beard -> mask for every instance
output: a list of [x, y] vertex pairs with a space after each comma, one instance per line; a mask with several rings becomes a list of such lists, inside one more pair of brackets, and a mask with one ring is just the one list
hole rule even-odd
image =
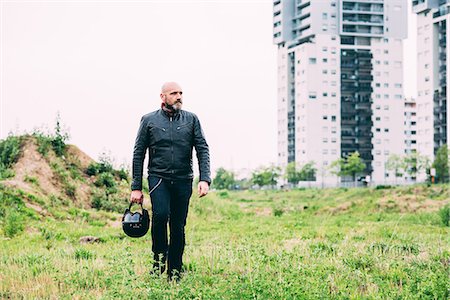
[[164, 104], [166, 109], [167, 108], [169, 111], [176, 112], [180, 111], [182, 107], [182, 103], [179, 101], [177, 102], [172, 105], [171, 105], [166, 102]]

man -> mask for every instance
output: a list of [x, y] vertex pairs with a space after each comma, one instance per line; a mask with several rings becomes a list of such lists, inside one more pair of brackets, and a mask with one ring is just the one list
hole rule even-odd
[[[195, 147], [199, 165], [200, 176], [198, 186], [198, 193], [201, 198], [208, 193], [210, 182], [210, 166], [209, 149], [198, 119], [195, 114], [182, 110], [183, 96], [181, 87], [176, 82], [167, 82], [162, 87], [160, 97], [162, 101], [161, 108], [142, 117], [134, 148], [133, 158], [131, 194], [130, 202], [143, 203], [142, 185], [143, 163], [147, 150], [149, 148], [148, 179], [152, 210], [151, 232], [153, 245], [152, 249], [154, 256], [153, 272], [164, 272], [167, 259], [168, 276], [170, 280], [175, 275], [179, 278], [182, 266], [182, 259], [185, 243], [185, 226], [192, 189], [193, 172], [192, 167], [192, 151]], [[170, 235], [170, 240], [168, 244], [167, 223], [169, 223]]]

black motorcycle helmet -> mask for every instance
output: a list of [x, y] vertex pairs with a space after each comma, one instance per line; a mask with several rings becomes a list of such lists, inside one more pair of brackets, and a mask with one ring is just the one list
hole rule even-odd
[[148, 211], [142, 207], [142, 203], [140, 204], [141, 206], [142, 213], [138, 212], [131, 212], [131, 207], [133, 203], [130, 203], [130, 207], [126, 209], [122, 219], [122, 227], [125, 234], [131, 237], [140, 237], [144, 236], [147, 232], [149, 228], [149, 223], [150, 223]]

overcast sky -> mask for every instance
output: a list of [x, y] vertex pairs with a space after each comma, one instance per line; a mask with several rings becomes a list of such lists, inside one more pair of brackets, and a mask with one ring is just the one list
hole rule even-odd
[[[96, 160], [103, 151], [111, 152], [117, 163], [130, 163], [135, 136], [142, 115], [159, 108], [160, 103], [159, 94], [162, 83], [166, 81], [178, 81], [184, 90], [184, 109], [194, 112], [199, 116], [210, 147], [213, 171], [221, 166], [238, 170], [242, 168], [252, 169], [276, 162], [276, 83], [276, 46], [272, 44], [272, 0], [250, 1], [225, 1], [1, 1], [1, 69], [0, 138], [5, 138], [9, 132], [21, 133], [45, 126], [53, 129], [57, 111], [70, 134], [71, 141]], [[415, 68], [414, 55], [415, 40], [406, 41], [405, 89], [408, 96], [415, 95]], [[410, 34], [416, 30], [410, 25]]]

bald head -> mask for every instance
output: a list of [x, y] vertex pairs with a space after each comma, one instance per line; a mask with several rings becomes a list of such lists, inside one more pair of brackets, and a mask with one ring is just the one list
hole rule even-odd
[[161, 92], [160, 96], [163, 103], [164, 103], [167, 108], [170, 108], [174, 110], [180, 110], [183, 102], [182, 98], [182, 90], [180, 86], [180, 85], [175, 82], [167, 82], [163, 84], [161, 88]]
[[179, 84], [175, 82], [167, 82], [163, 84], [161, 88], [161, 93], [166, 93], [171, 90], [177, 90], [181, 91], [182, 90]]

